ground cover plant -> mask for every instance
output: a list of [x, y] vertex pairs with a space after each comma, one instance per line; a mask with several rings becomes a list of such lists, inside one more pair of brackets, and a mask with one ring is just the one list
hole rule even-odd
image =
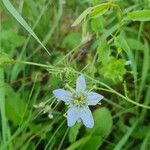
[[100, 149], [105, 150], [150, 150], [150, 44], [150, 0], [144, 0], [59, 0], [0, 0], [0, 7], [1, 20], [0, 25], [0, 150], [34, 150], [38, 149], [43, 150], [96, 150]]

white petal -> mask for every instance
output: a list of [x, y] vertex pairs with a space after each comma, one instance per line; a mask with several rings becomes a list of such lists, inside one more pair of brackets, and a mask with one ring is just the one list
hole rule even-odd
[[88, 105], [94, 105], [98, 104], [98, 102], [104, 98], [103, 96], [95, 92], [90, 92], [88, 95], [87, 99], [88, 101]]
[[74, 125], [79, 118], [79, 111], [76, 107], [72, 107], [68, 109], [70, 110], [67, 111], [67, 123], [69, 127], [70, 125], [70, 127]]
[[71, 96], [72, 96], [72, 93], [63, 89], [57, 89], [53, 91], [53, 93], [57, 99], [58, 98], [60, 100], [65, 101], [63, 102], [68, 102], [72, 100], [73, 100]]
[[85, 126], [89, 128], [93, 128], [94, 124], [94, 122], [92, 114], [89, 108], [88, 107], [84, 107], [80, 112], [80, 116]]
[[77, 78], [76, 83], [76, 91], [79, 92], [84, 92], [86, 88], [86, 84], [85, 79], [83, 75], [81, 75]]

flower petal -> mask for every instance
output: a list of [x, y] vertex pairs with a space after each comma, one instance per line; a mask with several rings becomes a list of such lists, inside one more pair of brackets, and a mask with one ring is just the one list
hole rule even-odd
[[76, 92], [84, 92], [86, 88], [86, 84], [85, 79], [83, 75], [81, 75], [77, 78], [76, 83]]
[[57, 89], [53, 91], [53, 93], [57, 99], [58, 98], [60, 100], [65, 101], [63, 102], [68, 102], [72, 100], [73, 100], [71, 96], [72, 96], [72, 93], [63, 89]]
[[85, 126], [89, 128], [93, 128], [94, 124], [94, 122], [92, 114], [89, 108], [87, 107], [83, 107], [81, 111], [80, 112], [80, 117], [82, 120]]
[[68, 126], [73, 126], [79, 118], [80, 117], [79, 114], [79, 110], [75, 107], [70, 107], [68, 111], [67, 112], [67, 122]]
[[95, 92], [90, 92], [87, 97], [88, 103], [88, 105], [95, 105], [101, 100], [104, 98], [103, 96]]

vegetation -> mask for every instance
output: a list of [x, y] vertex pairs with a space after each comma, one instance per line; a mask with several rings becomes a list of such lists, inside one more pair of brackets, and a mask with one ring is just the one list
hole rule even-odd
[[[1, 22], [0, 27], [1, 31], [0, 36], [0, 150], [34, 150], [38, 149], [49, 150], [95, 150], [99, 149], [106, 150], [150, 150], [150, 127], [149, 123], [150, 115], [150, 32], [150, 1], [148, 0], [60, 0], [1, 0], [0, 5]], [[84, 75], [87, 86], [87, 90], [92, 90], [104, 96], [100, 105], [90, 107], [94, 118], [94, 128], [88, 128], [83, 125], [82, 121], [77, 121], [75, 125], [71, 127], [67, 127], [67, 106], [61, 101], [56, 98], [53, 93], [54, 89], [62, 88], [66, 90], [71, 90], [76, 87], [76, 80], [80, 75]]]

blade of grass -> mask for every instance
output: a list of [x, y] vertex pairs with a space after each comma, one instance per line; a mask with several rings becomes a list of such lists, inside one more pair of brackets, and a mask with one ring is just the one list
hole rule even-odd
[[[63, 13], [63, 9], [62, 2], [59, 0], [59, 2], [58, 11], [57, 11], [53, 26], [51, 28], [45, 37], [42, 43], [45, 45], [50, 39], [55, 31], [57, 27], [59, 24], [59, 22]], [[41, 46], [40, 44], [32, 53], [27, 59], [28, 60], [32, 57], [40, 50]]]
[[[1, 123], [1, 130], [2, 132], [0, 136], [2, 136], [2, 143], [5, 144], [9, 138], [10, 136], [9, 127], [7, 123], [7, 120], [5, 112], [5, 86], [2, 85], [5, 85], [4, 74], [4, 68], [0, 66], [0, 107]], [[2, 50], [1, 51], [2, 44], [0, 39], [0, 53]], [[1, 21], [0, 19], [0, 21], [0, 32], [2, 28]], [[0, 14], [2, 13], [0, 9]]]
[[[39, 74], [36, 74], [33, 84], [33, 85], [30, 92], [29, 97], [27, 100], [26, 104], [23, 115], [22, 116], [20, 124], [22, 124], [25, 118], [24, 119], [26, 112], [27, 114], [27, 112], [30, 102], [32, 96], [35, 86], [38, 75]], [[29, 117], [30, 119], [30, 116]]]
[[6, 142], [7, 138], [6, 134], [7, 128], [7, 121], [5, 113], [5, 88], [6, 87], [2, 86], [1, 85], [4, 85], [4, 69], [2, 68], [0, 68], [0, 76], [1, 80], [0, 81], [0, 104], [1, 116], [2, 130], [2, 137], [4, 144]]
[[86, 143], [91, 137], [91, 135], [90, 135], [83, 137], [69, 146], [66, 150], [74, 150], [80, 147], [81, 145]]
[[65, 139], [67, 134], [68, 134], [69, 128], [67, 128], [67, 130], [65, 132], [64, 136], [63, 136], [61, 141], [60, 142], [58, 149], [59, 150], [61, 150], [62, 145]]
[[[8, 141], [7, 139], [7, 142], [1, 146], [1, 150], [6, 150], [7, 146], [11, 144], [12, 141], [16, 138], [18, 138], [16, 137], [20, 135], [19, 134], [25, 130], [29, 125], [31, 121], [31, 117], [30, 119], [25, 120], [23, 123], [14, 133], [9, 139]], [[35, 114], [33, 114], [33, 116], [37, 115]], [[34, 118], [35, 117], [33, 117], [33, 118]]]
[[144, 139], [143, 138], [143, 143], [141, 145], [140, 150], [144, 150], [148, 149], [149, 142], [150, 136], [150, 130]]
[[63, 120], [56, 130], [55, 131], [51, 137], [46, 145], [44, 150], [51, 149], [50, 147], [51, 141], [52, 141], [54, 137], [61, 128], [65, 122], [67, 120]]
[[122, 138], [117, 144], [114, 149], [115, 150], [121, 150], [127, 141], [134, 130], [138, 124], [139, 120], [135, 121], [135, 123], [131, 126], [133, 127], [130, 127], [126, 133]]
[[[51, 0], [45, 5], [44, 5], [35, 23], [33, 26], [32, 30], [34, 30], [40, 21], [41, 19], [48, 7], [51, 3], [52, 1]], [[21, 50], [21, 52], [17, 57], [18, 59], [22, 59], [24, 54], [25, 54], [25, 51], [28, 44], [32, 35], [30, 34], [29, 34]], [[11, 72], [12, 72], [11, 76], [11, 80], [15, 80], [18, 75], [18, 74], [22, 69], [17, 63], [13, 68]]]
[[140, 99], [141, 95], [143, 88], [144, 90], [145, 81], [146, 81], [149, 69], [150, 62], [149, 64], [150, 57], [149, 46], [147, 41], [145, 41], [144, 55], [143, 62], [142, 72], [140, 86], [139, 87], [138, 102]]
[[[147, 89], [145, 96], [144, 103], [144, 105], [149, 105], [150, 103], [150, 99], [149, 101], [150, 97], [150, 85]], [[141, 125], [143, 123], [146, 117], [147, 111], [148, 110], [143, 108], [140, 114], [141, 121], [140, 119]]]
[[36, 40], [44, 49], [48, 54], [50, 57], [50, 53], [47, 49], [42, 43], [40, 40], [29, 25], [28, 24], [17, 11], [14, 7], [9, 0], [2, 0], [3, 3], [6, 8], [17, 21], [31, 34]]

